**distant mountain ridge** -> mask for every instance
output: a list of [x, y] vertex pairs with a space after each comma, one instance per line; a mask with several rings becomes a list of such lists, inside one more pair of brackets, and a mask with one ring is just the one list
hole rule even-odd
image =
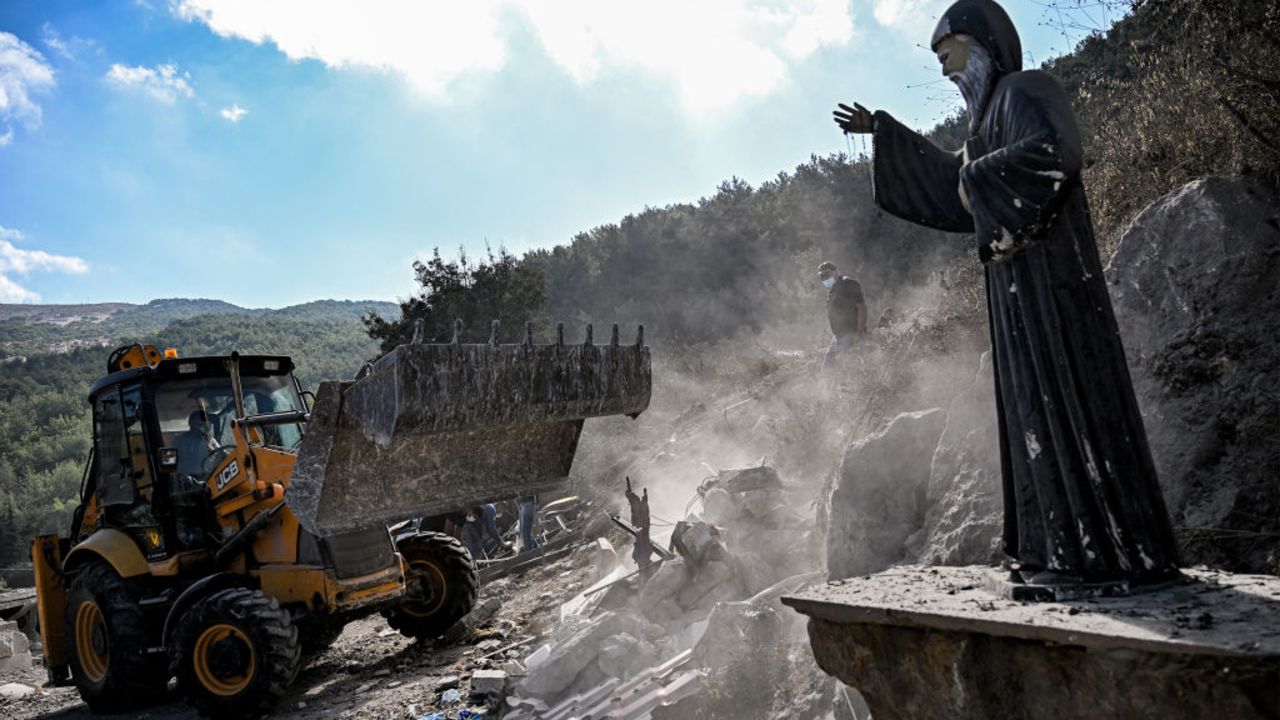
[[159, 322], [191, 317], [204, 314], [238, 314], [318, 317], [351, 316], [351, 309], [358, 308], [353, 316], [358, 317], [371, 309], [383, 314], [398, 310], [398, 304], [391, 302], [367, 300], [317, 300], [276, 309], [270, 308], [244, 308], [225, 301], [210, 299], [161, 298], [142, 305], [130, 303], [56, 304], [0, 304], [0, 322], [16, 320], [31, 323], [67, 324], [78, 321], [101, 321], [124, 314], [141, 313]]
[[266, 320], [353, 324], [358, 327], [360, 318], [371, 311], [385, 317], [399, 315], [399, 305], [384, 301], [320, 300], [279, 308], [244, 308], [221, 300], [205, 299], [166, 298], [153, 300], [145, 304], [111, 303], [70, 305], [0, 304], [0, 357], [50, 352], [67, 352], [78, 347], [101, 345], [153, 336], [171, 325], [203, 317], [229, 316], [262, 321]]

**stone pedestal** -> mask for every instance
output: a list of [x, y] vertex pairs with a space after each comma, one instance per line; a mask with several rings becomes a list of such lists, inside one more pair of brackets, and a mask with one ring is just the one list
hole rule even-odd
[[809, 617], [809, 638], [820, 668], [862, 692], [876, 720], [1023, 718], [1280, 718], [1280, 578], [1187, 570], [1186, 581], [1163, 590], [1130, 597], [1085, 599], [1058, 603], [1023, 603], [999, 597], [983, 589], [990, 567], [897, 567], [879, 574], [829, 583], [782, 601]]

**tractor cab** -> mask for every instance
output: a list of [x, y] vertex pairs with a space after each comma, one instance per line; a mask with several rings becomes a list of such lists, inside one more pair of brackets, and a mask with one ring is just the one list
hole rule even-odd
[[173, 350], [161, 355], [154, 347], [138, 345], [118, 349], [108, 361], [108, 374], [93, 384], [88, 395], [93, 414], [93, 450], [85, 478], [82, 505], [72, 529], [72, 538], [83, 539], [100, 527], [119, 528], [136, 541], [148, 562], [160, 562], [178, 553], [208, 549], [208, 533], [218, 532], [211, 505], [212, 498], [239, 477], [242, 469], [240, 444], [267, 449], [274, 455], [296, 455], [305, 428], [306, 412], [302, 392], [292, 373], [294, 365], [288, 357], [247, 355], [179, 358]]

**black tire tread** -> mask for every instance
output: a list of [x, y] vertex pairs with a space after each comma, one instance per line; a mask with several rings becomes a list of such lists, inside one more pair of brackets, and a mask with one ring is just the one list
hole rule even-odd
[[[66, 626], [70, 636], [72, 676], [82, 698], [94, 713], [112, 713], [135, 709], [155, 703], [165, 693], [168, 676], [164, 672], [163, 656], [150, 656], [145, 654], [148, 633], [144, 614], [129, 580], [121, 577], [106, 561], [93, 561], [73, 575], [68, 596]], [[95, 600], [107, 623], [109, 635], [109, 662], [106, 676], [100, 688], [91, 687], [80, 671], [74, 639], [75, 613], [80, 604], [78, 597], [86, 593]]]
[[[257, 717], [270, 711], [291, 686], [300, 668], [301, 650], [297, 629], [287, 611], [281, 608], [276, 600], [259, 591], [246, 588], [230, 588], [215, 592], [195, 604], [181, 620], [176, 631], [173, 657], [180, 690], [189, 702], [202, 716], [220, 718]], [[237, 698], [225, 698], [208, 694], [194, 676], [188, 655], [202, 628], [227, 620], [236, 621], [257, 642], [266, 647], [255, 647], [261, 675]]]
[[402, 538], [397, 542], [397, 549], [409, 559], [416, 555], [426, 555], [435, 561], [443, 568], [450, 592], [444, 607], [435, 615], [424, 617], [416, 617], [400, 611], [397, 606], [381, 611], [390, 627], [407, 637], [418, 639], [433, 639], [442, 635], [455, 623], [467, 615], [475, 605], [479, 587], [478, 577], [473, 559], [463, 544], [453, 536], [443, 533], [424, 531]]

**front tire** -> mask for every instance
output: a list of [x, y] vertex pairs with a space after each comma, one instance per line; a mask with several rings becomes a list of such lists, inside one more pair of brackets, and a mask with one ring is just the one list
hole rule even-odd
[[410, 568], [409, 587], [405, 597], [399, 605], [383, 612], [390, 626], [405, 636], [417, 639], [431, 639], [441, 636], [455, 623], [467, 615], [475, 604], [479, 583], [472, 558], [460, 541], [446, 533], [422, 532], [402, 539], [397, 543], [397, 549], [404, 557]]
[[70, 663], [73, 680], [82, 698], [94, 713], [109, 713], [138, 708], [155, 702], [165, 691], [168, 678], [162, 656], [147, 655], [147, 630], [143, 613], [138, 601], [136, 582], [120, 577], [111, 566], [103, 562], [93, 562], [78, 572], [71, 581], [68, 597], [66, 626], [70, 636]]
[[179, 688], [190, 704], [202, 715], [210, 717], [256, 717], [271, 710], [293, 682], [299, 669], [301, 652], [297, 628], [276, 600], [257, 590], [232, 588], [216, 592], [196, 603], [182, 618], [175, 633], [176, 670]]

